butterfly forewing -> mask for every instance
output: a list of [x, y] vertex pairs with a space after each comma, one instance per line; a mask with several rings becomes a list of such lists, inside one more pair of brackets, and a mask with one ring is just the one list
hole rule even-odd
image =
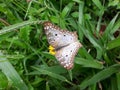
[[49, 22], [45, 22], [44, 25], [44, 29], [47, 36], [48, 41], [50, 45], [51, 45], [56, 49], [70, 44], [77, 41], [77, 34], [75, 32], [71, 32], [64, 30], [63, 30]]
[[73, 63], [74, 59], [74, 58], [76, 54], [78, 51], [78, 49], [82, 46], [79, 42], [75, 42], [71, 44], [65, 47], [64, 47], [61, 49], [57, 51], [55, 56], [61, 65], [65, 68], [69, 70], [69, 69], [73, 68], [74, 62]]

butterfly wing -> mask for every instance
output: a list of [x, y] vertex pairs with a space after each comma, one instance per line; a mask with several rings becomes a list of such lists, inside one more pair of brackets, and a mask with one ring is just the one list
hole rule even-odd
[[75, 42], [67, 46], [62, 48], [57, 51], [56, 52], [55, 56], [61, 65], [65, 68], [69, 70], [69, 69], [73, 68], [74, 62], [74, 58], [78, 51], [78, 49], [82, 46], [78, 41], [76, 42]]
[[77, 41], [77, 36], [76, 32], [71, 32], [64, 30], [60, 29], [58, 26], [54, 25], [53, 24], [49, 22], [45, 22], [44, 25], [44, 29], [48, 40], [49, 44], [53, 46], [55, 49], [60, 48], [69, 44], [73, 43]]

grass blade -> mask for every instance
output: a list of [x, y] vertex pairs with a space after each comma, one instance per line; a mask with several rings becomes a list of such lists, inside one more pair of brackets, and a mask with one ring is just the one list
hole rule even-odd
[[95, 60], [90, 60], [82, 58], [75, 58], [75, 63], [80, 65], [84, 67], [88, 67], [92, 68], [101, 69], [103, 68], [103, 65], [99, 62]]
[[117, 38], [111, 41], [107, 44], [107, 49], [109, 50], [120, 46], [120, 37]]
[[0, 35], [6, 34], [6, 33], [14, 31], [17, 29], [19, 29], [19, 28], [24, 26], [33, 24], [42, 23], [44, 21], [23, 21], [25, 22], [14, 24], [15, 25], [11, 25], [0, 30]]
[[78, 20], [79, 24], [81, 24], [82, 26], [83, 22], [83, 17], [84, 19], [83, 14], [84, 4], [85, 3], [81, 2], [79, 4], [79, 16]]
[[36, 67], [31, 67], [38, 71], [39, 74], [47, 75], [54, 78], [58, 79], [62, 81], [66, 81], [68, 80], [64, 77], [60, 75], [55, 73], [52, 71], [43, 69]]
[[[118, 12], [108, 25], [107, 28], [106, 28], [104, 33], [103, 36], [104, 41], [106, 42], [107, 38], [108, 40], [108, 36], [110, 36], [110, 32], [111, 32], [114, 26], [116, 20], [119, 14]], [[109, 37], [110, 38], [112, 37]]]
[[98, 0], [92, 0], [95, 5], [100, 9], [103, 8], [103, 7], [100, 1]]
[[96, 49], [97, 51], [97, 57], [99, 60], [102, 55], [103, 51], [102, 47], [101, 42], [98, 41], [89, 30], [84, 28], [84, 27], [80, 25], [81, 27], [80, 28], [84, 34], [86, 36]]
[[103, 70], [98, 73], [88, 80], [87, 80], [82, 83], [81, 83], [80, 87], [82, 90], [86, 88], [88, 86], [100, 81], [105, 79], [109, 77], [113, 74], [117, 72], [119, 72], [120, 68], [120, 64], [116, 64]]
[[117, 82], [118, 86], [117, 84], [118, 90], [120, 90], [120, 84], [119, 86], [120, 82], [120, 72], [119, 72], [116, 74], [117, 78]]
[[63, 10], [61, 14], [62, 17], [67, 17], [65, 16], [69, 15], [69, 13], [71, 10], [74, 3], [72, 3], [74, 2], [70, 3], [67, 5], [66, 6]]
[[28, 90], [28, 88], [21, 78], [16, 71], [9, 61], [4, 57], [3, 56], [3, 55], [0, 51], [0, 58], [1, 56], [0, 63], [0, 68], [4, 74], [5, 74], [8, 79], [9, 82], [12, 82], [13, 85], [20, 90]]

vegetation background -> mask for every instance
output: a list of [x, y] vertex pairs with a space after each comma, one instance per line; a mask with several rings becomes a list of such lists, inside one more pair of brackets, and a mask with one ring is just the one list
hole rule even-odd
[[[120, 0], [0, 0], [0, 90], [120, 90], [120, 30], [120, 17], [119, 13], [120, 9]], [[60, 66], [54, 56], [50, 55], [48, 52], [48, 46], [49, 46], [44, 33], [42, 23], [45, 21], [50, 21], [55, 24], [59, 26], [63, 29], [67, 29], [70, 31], [77, 31], [79, 39], [83, 46], [84, 47], [80, 48], [74, 62], [75, 64], [73, 69], [69, 71]]]

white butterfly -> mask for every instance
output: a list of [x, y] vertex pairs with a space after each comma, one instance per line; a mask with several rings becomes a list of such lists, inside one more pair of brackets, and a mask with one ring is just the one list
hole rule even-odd
[[55, 56], [59, 62], [64, 68], [68, 69], [68, 70], [73, 68], [74, 64], [74, 58], [76, 54], [77, 53], [79, 48], [83, 46], [81, 44], [78, 40], [78, 37], [76, 33], [77, 32], [72, 32], [60, 29], [59, 27], [52, 24], [51, 22], [47, 21], [48, 22], [44, 22], [44, 28], [48, 41], [49, 44], [54, 47], [56, 52]]

